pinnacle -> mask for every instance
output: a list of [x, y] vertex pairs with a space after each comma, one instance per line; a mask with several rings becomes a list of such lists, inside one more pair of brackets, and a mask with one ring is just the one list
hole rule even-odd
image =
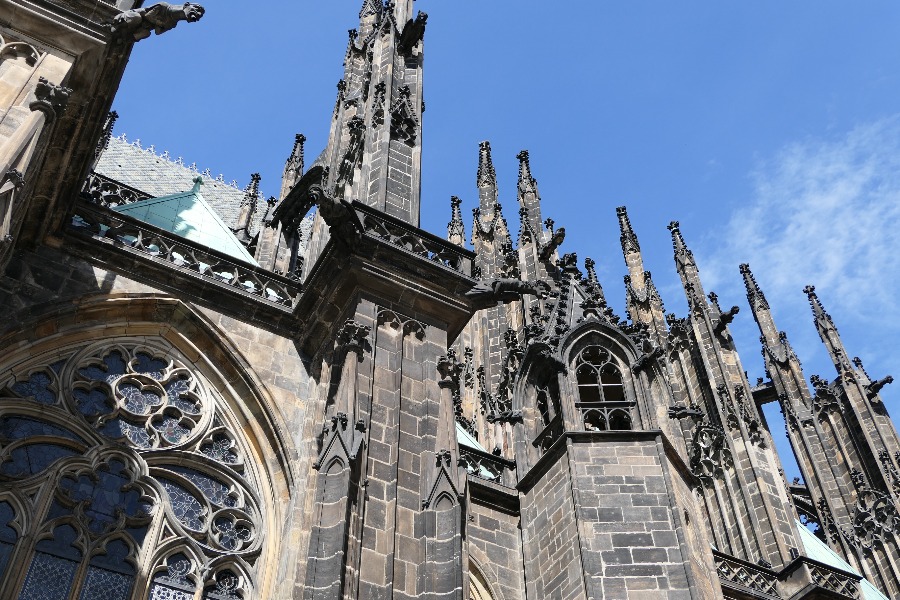
[[630, 222], [625, 205], [616, 208], [616, 213], [619, 221], [620, 231], [621, 232], [620, 239], [623, 251], [626, 256], [631, 253], [640, 252], [639, 242]]
[[748, 300], [752, 308], [755, 312], [758, 302], [760, 308], [768, 308], [768, 304], [763, 292], [757, 283], [748, 263], [742, 263], [739, 268], [744, 280]]
[[477, 175], [477, 183], [478, 187], [492, 186], [496, 187], [496, 173], [492, 161], [490, 141], [482, 141], [479, 145], [479, 161]]
[[520, 192], [523, 193], [536, 193], [535, 183], [536, 183], [531, 173], [530, 168], [529, 152], [527, 150], [523, 150], [518, 153], [516, 157], [520, 162], [518, 183]]

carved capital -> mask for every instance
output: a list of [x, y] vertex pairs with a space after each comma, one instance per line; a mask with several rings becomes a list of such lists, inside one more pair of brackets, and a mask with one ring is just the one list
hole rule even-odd
[[29, 108], [34, 111], [39, 111], [45, 114], [47, 123], [51, 123], [64, 112], [67, 103], [72, 90], [62, 86], [58, 86], [51, 83], [44, 77], [40, 77], [35, 88], [35, 95], [36, 99], [30, 103]]

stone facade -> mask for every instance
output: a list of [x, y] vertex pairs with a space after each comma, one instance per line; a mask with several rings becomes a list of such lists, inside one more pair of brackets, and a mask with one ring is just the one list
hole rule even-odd
[[[748, 382], [727, 327], [737, 313], [703, 291], [697, 264], [677, 222], [670, 225], [676, 266], [688, 301], [689, 315], [666, 314], [624, 206], [617, 210], [626, 269], [627, 320], [609, 308], [592, 262], [561, 251], [566, 231], [541, 217], [541, 199], [527, 151], [520, 152], [517, 192], [519, 235], [514, 241], [501, 207], [489, 142], [479, 146], [478, 195], [469, 252], [458, 200], [453, 198], [447, 240], [419, 229], [425, 15], [413, 11], [412, 0], [365, 0], [350, 36], [326, 149], [307, 167], [301, 134], [295, 137], [278, 196], [264, 200], [255, 175], [245, 191], [113, 135], [109, 107], [134, 42], [204, 16], [199, 6], [116, 2], [0, 0], [0, 238], [0, 598], [309, 599], [792, 599], [896, 597], [900, 592], [900, 441], [877, 392], [892, 379], [869, 378], [859, 359], [851, 359], [814, 289], [807, 288], [815, 322], [838, 373], [832, 382], [814, 376], [812, 391], [748, 266], [740, 266], [763, 344], [769, 381]], [[253, 256], [252, 264], [113, 210], [116, 206], [186, 190], [195, 176], [207, 181], [209, 203]], [[779, 401], [806, 483], [786, 483], [760, 405]], [[800, 523], [818, 525], [818, 541]]]

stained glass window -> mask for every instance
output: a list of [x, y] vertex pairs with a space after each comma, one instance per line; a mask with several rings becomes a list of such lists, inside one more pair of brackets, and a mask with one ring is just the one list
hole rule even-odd
[[24, 398], [33, 398], [34, 400], [43, 404], [54, 404], [57, 399], [56, 393], [50, 389], [51, 379], [49, 375], [44, 372], [38, 372], [33, 374], [25, 381], [15, 383], [11, 387], [13, 392]]
[[154, 582], [151, 588], [150, 600], [193, 600], [195, 592], [195, 586], [188, 576], [193, 570], [193, 564], [183, 553], [170, 556], [166, 563], [167, 568], [154, 577]]
[[168, 479], [160, 478], [160, 482], [167, 493], [174, 513], [177, 519], [184, 525], [190, 529], [196, 531], [202, 531], [207, 511], [206, 507], [192, 494], [185, 488], [179, 484]]
[[[0, 500], [0, 578], [14, 557], [24, 561], [23, 573], [15, 573], [16, 597], [27, 600], [121, 600], [148, 595], [153, 600], [192, 600], [199, 595], [216, 600], [243, 599], [249, 589], [261, 546], [260, 510], [243, 474], [238, 439], [228, 428], [213, 390], [182, 362], [156, 347], [126, 341], [112, 346], [87, 345], [71, 351], [66, 360], [36, 364], [34, 356], [5, 383], [8, 391], [44, 404], [40, 417], [20, 412], [19, 404], [0, 404], [0, 445], [6, 452], [0, 467], [0, 480], [31, 478], [41, 497], [50, 498], [43, 513], [23, 520], [29, 529], [20, 534], [9, 524], [15, 520], [14, 503]], [[156, 559], [158, 537], [165, 531], [181, 536], [186, 548]], [[147, 590], [135, 590], [135, 566], [147, 560], [157, 565]], [[230, 567], [215, 566], [227, 555]], [[91, 427], [99, 436], [84, 432]]]
[[11, 452], [11, 456], [0, 466], [0, 474], [15, 478], [22, 478], [38, 474], [60, 459], [79, 454], [79, 452], [68, 447], [46, 443], [36, 443], [17, 447]]
[[15, 517], [15, 513], [11, 505], [4, 501], [0, 503], [0, 581], [2, 581], [6, 566], [18, 536], [15, 530], [10, 524]]
[[77, 531], [70, 525], [61, 525], [55, 529], [53, 538], [41, 540], [36, 546], [36, 550], [29, 569], [25, 583], [19, 596], [20, 600], [67, 600], [81, 557], [81, 553], [74, 544], [77, 537]]

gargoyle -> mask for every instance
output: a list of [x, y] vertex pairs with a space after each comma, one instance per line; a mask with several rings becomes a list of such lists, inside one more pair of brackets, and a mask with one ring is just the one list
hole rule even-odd
[[885, 385], [892, 383], [894, 379], [890, 374], [880, 380], [872, 382], [866, 385], [866, 390], [867, 396], [870, 400], [874, 398], [880, 391]]
[[136, 41], [147, 38], [154, 32], [159, 35], [176, 27], [179, 21], [195, 22], [200, 20], [206, 12], [201, 5], [189, 2], [181, 6], [162, 2], [150, 7], [127, 10], [116, 16], [111, 23], [111, 29], [114, 37], [125, 38], [132, 37]]
[[527, 294], [538, 296], [548, 294], [550, 290], [549, 285], [542, 281], [529, 282], [516, 279], [496, 279], [492, 281], [481, 281], [468, 291], [465, 295], [476, 303], [482, 305], [489, 305], [499, 302], [509, 302], [517, 299], [521, 296]]
[[331, 198], [320, 185], [313, 185], [308, 188], [309, 199], [317, 206], [322, 218], [329, 227], [332, 237], [346, 243], [351, 243], [357, 239], [363, 229], [358, 217], [348, 201]]
[[739, 312], [740, 308], [738, 306], [734, 306], [728, 311], [720, 314], [714, 325], [714, 330], [716, 334], [721, 334], [725, 329], [734, 319]]
[[408, 55], [412, 50], [423, 38], [428, 15], [426, 13], [419, 11], [415, 19], [410, 19], [404, 27], [398, 42], [398, 50], [403, 55]]
[[669, 406], [668, 413], [669, 418], [674, 419], [680, 419], [688, 417], [695, 419], [703, 418], [704, 414], [700, 409], [693, 407], [688, 407], [684, 405]]
[[540, 248], [539, 257], [542, 260], [548, 260], [554, 251], [561, 245], [565, 238], [565, 228], [559, 227], [552, 235], [550, 240]]

